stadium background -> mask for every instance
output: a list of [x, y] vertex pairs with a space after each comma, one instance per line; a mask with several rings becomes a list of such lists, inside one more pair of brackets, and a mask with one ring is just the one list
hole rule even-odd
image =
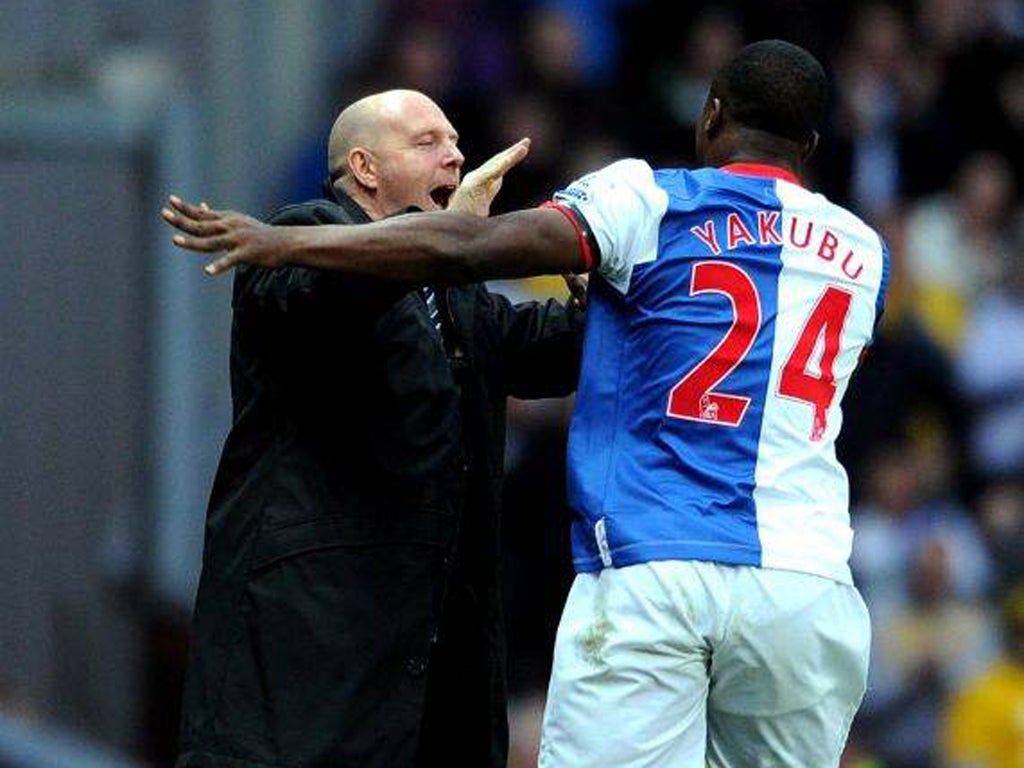
[[[847, 396], [846, 436], [841, 448], [854, 483], [855, 573], [874, 615], [876, 636], [870, 691], [851, 740], [849, 766], [941, 767], [949, 703], [1005, 650], [998, 608], [1024, 574], [1024, 247], [1020, 191], [1024, 186], [1024, 4], [1016, 0], [925, 0], [884, 3], [783, 0], [678, 3], [667, 0], [176, 0], [3, 0], [0, 45], [0, 224], [4, 254], [0, 311], [0, 767], [169, 766], [173, 751], [191, 597], [196, 583], [205, 498], [229, 416], [227, 361], [230, 281], [205, 279], [194, 260], [173, 251], [157, 210], [169, 190], [264, 214], [282, 203], [318, 195], [327, 132], [338, 107], [371, 90], [399, 85], [422, 89], [442, 104], [458, 129], [469, 168], [521, 135], [533, 137], [531, 157], [508, 179], [497, 208], [534, 204], [584, 171], [626, 154], [644, 156], [656, 164], [691, 163], [693, 125], [711, 72], [745, 41], [780, 36], [807, 46], [825, 62], [835, 85], [828, 127], [811, 184], [879, 226], [891, 242], [894, 268], [889, 307], [872, 359]], [[511, 405], [505, 545], [515, 768], [531, 763], [551, 639], [570, 573], [562, 497], [562, 444], [570, 402]], [[501, 286], [521, 297], [560, 291], [557, 281], [539, 280]]]

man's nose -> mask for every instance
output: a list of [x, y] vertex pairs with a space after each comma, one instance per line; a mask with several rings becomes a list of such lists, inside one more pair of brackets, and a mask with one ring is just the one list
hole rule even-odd
[[449, 145], [445, 160], [445, 165], [453, 165], [457, 168], [461, 168], [465, 159], [459, 148], [454, 144]]

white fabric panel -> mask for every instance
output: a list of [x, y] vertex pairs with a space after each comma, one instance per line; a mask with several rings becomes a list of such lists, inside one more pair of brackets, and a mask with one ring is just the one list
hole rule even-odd
[[597, 272], [623, 295], [628, 292], [633, 266], [656, 260], [660, 224], [668, 206], [668, 194], [655, 183], [652, 168], [643, 160], [628, 159], [618, 161], [578, 180], [553, 196], [556, 201], [572, 204], [586, 219], [600, 248], [601, 260]]
[[[840, 404], [863, 348], [870, 342], [875, 321], [876, 300], [883, 273], [882, 246], [877, 234], [853, 215], [817, 194], [780, 180], [775, 186], [783, 207], [781, 226], [783, 240], [773, 356], [755, 475], [755, 497], [763, 567], [799, 570], [850, 583], [848, 562], [852, 546], [848, 507], [848, 485], [844, 469], [835, 458], [835, 441], [842, 423]], [[853, 294], [851, 305], [840, 339], [840, 348], [833, 365], [837, 391], [827, 414], [827, 427], [821, 440], [810, 440], [815, 413], [812, 404], [779, 395], [779, 377], [814, 307], [829, 284]], [[819, 252], [827, 230], [836, 240], [833, 259], [824, 258]], [[823, 343], [819, 339], [808, 365], [808, 374], [819, 370]], [[813, 227], [806, 247], [801, 245], [809, 224]]]

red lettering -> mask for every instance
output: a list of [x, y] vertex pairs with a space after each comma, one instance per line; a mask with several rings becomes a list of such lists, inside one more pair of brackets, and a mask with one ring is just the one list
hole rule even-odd
[[798, 219], [795, 216], [791, 221], [789, 237], [791, 245], [796, 248], [806, 248], [811, 240], [814, 224], [813, 222], [809, 221], [804, 235], [803, 242], [798, 243], [796, 239], [796, 231]]
[[[817, 442], [822, 440], [827, 429], [828, 412], [834, 400], [837, 388], [833, 366], [841, 347], [841, 336], [849, 314], [853, 294], [830, 284], [818, 300], [781, 372], [777, 394], [804, 402], [813, 407], [813, 426], [809, 437], [811, 441]], [[811, 357], [819, 348], [822, 352], [815, 373], [810, 364]], [[818, 342], [823, 338], [824, 344], [820, 348]]]
[[849, 267], [849, 263], [854, 256], [854, 252], [850, 250], [844, 259], [842, 265], [842, 269], [845, 274], [852, 279], [856, 280], [862, 272], [864, 267], [863, 263], [858, 264], [856, 271], [851, 274]]
[[732, 264], [718, 261], [704, 261], [695, 264], [692, 270], [690, 296], [711, 292], [724, 295], [732, 305], [733, 316], [730, 328], [714, 349], [670, 390], [667, 414], [672, 417], [731, 427], [739, 426], [751, 402], [752, 397], [721, 392], [715, 389], [744, 359], [753, 345], [760, 329], [762, 316], [760, 300], [756, 285], [744, 270]]
[[736, 213], [730, 213], [727, 218], [728, 240], [728, 249], [733, 250], [739, 245], [741, 241], [751, 245], [755, 242], [754, 238], [748, 229]]
[[826, 230], [818, 250], [817, 255], [821, 258], [827, 261], [834, 261], [836, 254], [836, 248], [838, 244], [838, 239], [831, 231]]
[[714, 221], [709, 219], [705, 222], [703, 226], [697, 226], [691, 227], [691, 232], [699, 239], [716, 255], [721, 254], [721, 249], [718, 243], [714, 223]]
[[778, 245], [782, 244], [782, 240], [781, 235], [777, 227], [779, 222], [780, 214], [778, 211], [758, 211], [758, 231], [760, 244], [765, 245]]

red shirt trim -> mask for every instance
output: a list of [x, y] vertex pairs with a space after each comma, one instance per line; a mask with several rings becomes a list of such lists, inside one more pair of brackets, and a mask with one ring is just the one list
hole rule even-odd
[[589, 272], [594, 268], [595, 264], [594, 252], [583, 225], [578, 219], [577, 213], [569, 207], [556, 201], [548, 201], [538, 206], [543, 209], [549, 208], [557, 211], [567, 218], [575, 230], [580, 253], [583, 259], [584, 271]]
[[759, 163], [733, 163], [721, 166], [720, 170], [737, 175], [776, 178], [801, 186], [804, 186], [798, 176], [790, 171], [777, 166]]

